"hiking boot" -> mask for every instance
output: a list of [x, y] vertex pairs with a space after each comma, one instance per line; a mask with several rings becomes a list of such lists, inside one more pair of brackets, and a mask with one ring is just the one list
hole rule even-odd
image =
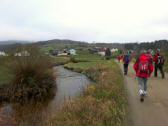
[[140, 97], [143, 93], [144, 95], [144, 92], [141, 88], [139, 91]]
[[147, 95], [147, 91], [144, 91], [143, 93], [146, 98]]

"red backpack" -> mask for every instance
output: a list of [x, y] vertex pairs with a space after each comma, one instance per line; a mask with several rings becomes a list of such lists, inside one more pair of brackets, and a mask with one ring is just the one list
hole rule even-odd
[[139, 68], [138, 66], [139, 73], [143, 73], [148, 74], [149, 70], [149, 60], [147, 56], [145, 57], [146, 56], [142, 56], [141, 58], [140, 56], [139, 63]]

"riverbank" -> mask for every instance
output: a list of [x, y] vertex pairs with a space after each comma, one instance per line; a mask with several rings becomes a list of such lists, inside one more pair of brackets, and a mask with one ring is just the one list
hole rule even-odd
[[47, 101], [40, 102], [34, 101], [36, 102], [30, 102], [27, 104], [12, 103], [4, 104], [0, 105], [0, 118], [3, 120], [0, 120], [0, 126], [47, 126], [45, 125], [47, 121], [47, 120], [51, 119], [59, 110], [64, 102], [70, 99], [74, 99], [79, 96], [83, 94], [83, 89], [87, 87], [87, 85], [91, 83], [90, 82], [88, 78], [84, 75], [79, 73], [73, 72], [63, 68], [63, 66], [57, 66], [53, 68], [54, 71], [57, 76], [56, 82], [57, 86], [57, 90], [55, 90], [55, 96], [51, 99], [45, 100]]
[[123, 77], [123, 76], [117, 63], [116, 63], [112, 60], [107, 61], [99, 59], [95, 62], [92, 60], [88, 62], [84, 62], [72, 63], [66, 64], [65, 67], [74, 71], [80, 72], [85, 74], [90, 78], [96, 82], [96, 84], [88, 86], [88, 88], [84, 91], [84, 95], [75, 100], [70, 101], [63, 106], [59, 114], [56, 115], [53, 119], [49, 121], [48, 125], [57, 126], [87, 126], [85, 125], [92, 126], [101, 126], [106, 125], [113, 126], [111, 125], [119, 126], [123, 126], [126, 118], [127, 102], [126, 94], [124, 86]]

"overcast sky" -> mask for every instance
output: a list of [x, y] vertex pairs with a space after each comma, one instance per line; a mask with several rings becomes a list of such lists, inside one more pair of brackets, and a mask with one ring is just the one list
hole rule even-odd
[[132, 41], [130, 42], [141, 41], [151, 41], [161, 39], [168, 39], [168, 0], [0, 0], [0, 40], [30, 40], [32, 41], [52, 39], [67, 39], [87, 41], [92, 42], [92, 41], [101, 42], [125, 42]]

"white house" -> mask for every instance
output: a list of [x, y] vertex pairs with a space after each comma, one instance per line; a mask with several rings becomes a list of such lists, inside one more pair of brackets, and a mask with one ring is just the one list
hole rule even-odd
[[30, 56], [30, 53], [27, 51], [24, 51], [16, 53], [15, 52], [14, 56]]
[[74, 49], [70, 49], [69, 51], [70, 55], [76, 55], [76, 50]]
[[1, 51], [0, 52], [0, 56], [7, 56], [7, 54], [5, 52]]
[[99, 55], [103, 57], [104, 55], [105, 57], [105, 51], [101, 51], [97, 53], [99, 54]]
[[58, 53], [58, 56], [67, 56], [69, 54], [67, 53]]
[[22, 56], [21, 53], [15, 53], [14, 56]]
[[113, 52], [117, 52], [119, 50], [116, 48], [112, 48], [114, 49], [111, 49], [112, 54]]

